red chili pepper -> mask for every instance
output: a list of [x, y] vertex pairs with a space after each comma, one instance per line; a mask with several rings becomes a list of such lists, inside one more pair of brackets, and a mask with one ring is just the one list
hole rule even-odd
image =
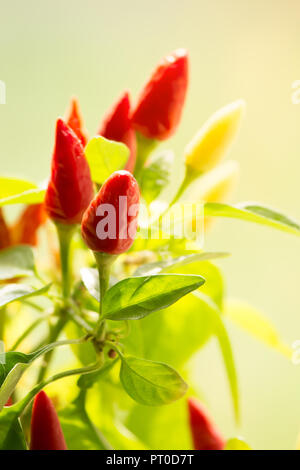
[[[82, 235], [85, 242], [90, 249], [97, 252], [104, 252], [110, 254], [120, 254], [127, 251], [133, 243], [137, 228], [138, 208], [140, 193], [138, 184], [132, 174], [127, 171], [123, 170], [114, 173], [107, 179], [96, 196], [91, 203], [85, 213], [82, 220]], [[123, 196], [125, 198], [119, 199]]]
[[36, 246], [38, 241], [37, 238], [37, 233], [40, 226], [44, 224], [46, 220], [46, 214], [44, 204], [35, 204], [27, 206], [21, 214], [15, 225], [13, 226], [11, 231], [12, 235], [12, 240], [13, 244], [27, 244], [32, 246]]
[[83, 147], [80, 141], [72, 130], [65, 123], [62, 119], [57, 119], [56, 140], [52, 163], [51, 176], [46, 193], [45, 202], [45, 208], [50, 218], [57, 222], [64, 224], [73, 224], [80, 223], [83, 213], [88, 206], [94, 194], [93, 189], [93, 185], [88, 164], [85, 158]]
[[194, 445], [194, 450], [223, 450], [225, 446], [225, 440], [215, 426], [208, 414], [204, 406], [197, 400], [193, 398], [188, 398], [188, 407], [190, 428]]
[[80, 109], [78, 100], [74, 97], [71, 101], [70, 107], [66, 121], [67, 125], [72, 129], [79, 139], [84, 148], [88, 140], [88, 136], [84, 126], [83, 121], [82, 115]]
[[13, 404], [13, 402], [11, 397], [10, 396], [5, 405], [6, 407], [14, 405]]
[[98, 132], [98, 134], [110, 140], [124, 143], [130, 149], [130, 155], [124, 170], [133, 172], [136, 160], [136, 135], [131, 123], [130, 114], [130, 101], [129, 94], [126, 90], [124, 93], [113, 106], [105, 116]]
[[2, 208], [0, 208], [0, 250], [9, 247], [11, 243], [11, 237], [10, 230], [6, 222]]
[[188, 58], [186, 50], [182, 49], [178, 49], [171, 54], [165, 57], [156, 69], [142, 91], [135, 109], [133, 113], [132, 118], [134, 128], [146, 137], [150, 139], [164, 140], [170, 137], [175, 131], [179, 123], [185, 99], [188, 83]]
[[31, 421], [31, 433], [30, 450], [67, 450], [66, 444], [59, 420], [56, 411], [52, 402], [43, 390], [36, 395], [33, 405]]

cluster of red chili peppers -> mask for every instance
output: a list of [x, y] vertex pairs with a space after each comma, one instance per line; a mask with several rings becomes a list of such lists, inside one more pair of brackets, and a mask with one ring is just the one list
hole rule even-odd
[[[13, 244], [27, 243], [35, 246], [38, 227], [45, 221], [46, 215], [57, 225], [59, 232], [64, 233], [70, 231], [74, 225], [81, 224], [82, 237], [87, 246], [96, 253], [96, 259], [119, 255], [130, 248], [134, 237], [120, 237], [125, 222], [135, 232], [137, 228], [137, 215], [120, 214], [119, 196], [126, 196], [129, 204], [138, 204], [140, 196], [139, 186], [133, 175], [136, 167], [140, 145], [145, 141], [149, 143], [167, 139], [174, 133], [179, 123], [183, 108], [188, 84], [188, 58], [186, 50], [180, 49], [164, 58], [144, 87], [135, 106], [131, 106], [129, 94], [126, 90], [104, 118], [97, 134], [108, 139], [124, 143], [131, 151], [124, 170], [113, 173], [101, 187], [96, 195], [89, 167], [83, 151], [89, 139], [84, 127], [77, 100], [73, 98], [67, 120], [57, 119], [55, 145], [52, 160], [51, 176], [46, 193], [45, 205], [35, 205], [27, 207], [16, 224], [12, 228], [7, 225], [2, 212], [0, 212], [0, 248], [5, 248]], [[55, 408], [45, 392], [41, 391], [35, 398], [32, 412], [30, 449], [66, 450], [67, 447]], [[190, 428], [195, 449], [224, 449], [225, 442], [215, 427], [200, 403], [193, 399], [188, 399], [188, 409]], [[117, 215], [116, 238], [100, 240], [96, 233], [96, 226], [101, 218], [97, 214], [97, 207], [102, 204], [111, 204], [115, 207]], [[68, 297], [68, 285], [63, 294]]]

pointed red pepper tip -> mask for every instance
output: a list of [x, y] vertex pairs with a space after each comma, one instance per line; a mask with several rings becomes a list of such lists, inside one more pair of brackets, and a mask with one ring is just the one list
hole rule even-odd
[[33, 405], [31, 423], [31, 435], [30, 450], [67, 450], [66, 444], [59, 420], [56, 411], [52, 402], [45, 392], [41, 391], [36, 396]]
[[129, 93], [126, 89], [125, 91], [108, 112], [105, 116], [98, 131], [98, 134], [110, 140], [124, 143], [130, 149], [130, 155], [127, 163], [125, 167], [125, 170], [133, 172], [135, 166], [136, 156], [136, 135], [131, 123], [130, 112], [130, 98]]
[[164, 140], [173, 135], [179, 123], [181, 116], [185, 100], [188, 83], [188, 55], [186, 49], [178, 49], [166, 56], [157, 67], [142, 91], [132, 115], [132, 120], [134, 128], [143, 135], [150, 139]]
[[0, 206], [0, 250], [9, 247], [11, 244], [11, 232], [9, 227], [7, 223], [6, 222], [4, 214], [2, 209]]
[[73, 130], [81, 142], [83, 146], [84, 148], [88, 140], [88, 135], [83, 123], [83, 120], [79, 105], [78, 99], [74, 96], [71, 100], [70, 106], [67, 117], [66, 118], [67, 125]]
[[83, 216], [82, 221], [82, 236], [85, 242], [90, 249], [96, 252], [102, 252], [115, 255], [123, 253], [129, 249], [133, 242], [136, 234], [140, 193], [138, 184], [132, 174], [124, 169], [113, 173], [105, 182], [98, 193], [90, 204]]
[[94, 194], [90, 171], [88, 164], [85, 157], [83, 147], [79, 139], [69, 126], [59, 117], [56, 124], [56, 139], [52, 162], [51, 176], [46, 193], [45, 200], [45, 209], [51, 219], [64, 224], [73, 224], [80, 223], [83, 213], [88, 206]]
[[34, 204], [26, 207], [15, 224], [12, 229], [12, 244], [25, 244], [33, 246], [36, 246], [38, 241], [37, 236], [38, 229], [45, 223], [47, 216], [45, 211], [44, 204]]
[[192, 437], [195, 450], [223, 450], [225, 446], [225, 441], [223, 437], [217, 429], [211, 419], [207, 411], [203, 405], [197, 400], [193, 398], [188, 398], [188, 409], [190, 429]]

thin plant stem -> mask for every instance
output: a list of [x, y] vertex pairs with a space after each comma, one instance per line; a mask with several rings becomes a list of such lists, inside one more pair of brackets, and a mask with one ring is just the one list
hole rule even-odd
[[60, 252], [61, 267], [62, 275], [62, 291], [64, 299], [68, 299], [70, 295], [71, 281], [70, 258], [70, 250], [71, 242], [76, 226], [70, 225], [57, 224], [57, 231], [59, 240]]

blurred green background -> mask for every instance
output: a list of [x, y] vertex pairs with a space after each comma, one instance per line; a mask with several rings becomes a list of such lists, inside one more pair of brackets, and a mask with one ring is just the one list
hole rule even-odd
[[[25, 176], [38, 181], [48, 176], [56, 116], [64, 114], [71, 95], [75, 94], [79, 97], [87, 126], [91, 133], [96, 130], [105, 111], [126, 86], [134, 97], [159, 59], [174, 48], [185, 47], [190, 51], [191, 73], [189, 94], [181, 126], [175, 138], [164, 145], [172, 147], [180, 155], [184, 146], [208, 116], [219, 107], [237, 98], [245, 97], [248, 107], [241, 133], [230, 157], [239, 160], [241, 167], [241, 180], [234, 200], [257, 200], [283, 210], [300, 219], [299, 177], [300, 171], [300, 107], [291, 103], [292, 82], [300, 77], [300, 4], [298, 0], [188, 0], [183, 1], [102, 0], [0, 1], [0, 79], [7, 83], [7, 105], [0, 105], [0, 157], [2, 174]], [[201, 354], [197, 363], [198, 382], [220, 427], [227, 437], [241, 433], [254, 448], [294, 448], [300, 427], [300, 367], [291, 364], [277, 353], [268, 350], [229, 324], [239, 374], [242, 398], [242, 423], [240, 429], [235, 427], [225, 374], [218, 348], [213, 342]], [[264, 311], [290, 344], [300, 338], [300, 246], [297, 238], [259, 226], [253, 226], [239, 221], [219, 220], [206, 240], [206, 249], [230, 250], [232, 257], [220, 263], [226, 276], [228, 295], [246, 300]]]

